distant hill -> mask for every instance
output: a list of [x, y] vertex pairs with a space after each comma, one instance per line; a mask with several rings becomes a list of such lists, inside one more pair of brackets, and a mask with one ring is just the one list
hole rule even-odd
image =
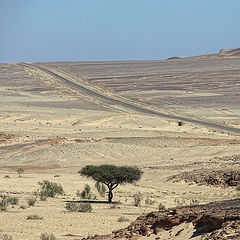
[[221, 50], [217, 53], [213, 54], [208, 54], [192, 57], [195, 58], [225, 58], [240, 57], [240, 48], [236, 48], [234, 49], [219, 49]]
[[233, 57], [237, 56], [236, 57], [240, 56], [240, 48], [235, 48], [237, 49], [221, 49], [217, 55], [219, 57]]

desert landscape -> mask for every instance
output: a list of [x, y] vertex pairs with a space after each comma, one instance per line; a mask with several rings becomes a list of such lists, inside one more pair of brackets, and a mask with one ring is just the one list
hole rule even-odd
[[[18, 199], [17, 203], [9, 204], [7, 208], [0, 211], [0, 234], [7, 234], [15, 240], [38, 240], [42, 233], [53, 234], [59, 240], [129, 238], [154, 239], [240, 239], [239, 183], [240, 179], [240, 60], [239, 49], [223, 50], [216, 54], [187, 58], [172, 58], [160, 61], [73, 62], [37, 62], [0, 64], [0, 201], [6, 195]], [[87, 165], [111, 164], [121, 166], [137, 166], [143, 173], [142, 178], [134, 184], [119, 185], [114, 191], [114, 203], [108, 204], [107, 198], [98, 194], [93, 180], [80, 176], [78, 171]], [[91, 201], [92, 212], [76, 212], [66, 209], [66, 203], [83, 201], [77, 192], [83, 190], [87, 183], [97, 198]], [[35, 192], [41, 187], [38, 183], [46, 180], [62, 185], [65, 194], [43, 200]], [[200, 211], [211, 216], [211, 221], [198, 221]], [[169, 224], [162, 224], [158, 232], [155, 222], [163, 217]], [[178, 221], [173, 223], [167, 217], [178, 214]], [[221, 224], [215, 225], [214, 219], [218, 219], [216, 212], [221, 214]], [[202, 226], [212, 223], [215, 227], [207, 230]], [[141, 200], [140, 205], [136, 204], [137, 193]], [[195, 234], [197, 227], [202, 227], [202, 232]], [[29, 204], [29, 199], [37, 199], [33, 205]], [[220, 237], [220, 229], [225, 229], [224, 236]], [[19, 178], [18, 168], [22, 170]], [[31, 219], [32, 214], [39, 217]]]

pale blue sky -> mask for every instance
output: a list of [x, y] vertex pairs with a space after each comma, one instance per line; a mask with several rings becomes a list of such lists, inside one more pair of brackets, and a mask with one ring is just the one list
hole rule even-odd
[[129, 60], [162, 59], [172, 56], [190, 56], [216, 52], [221, 48], [235, 48], [240, 47], [240, 0], [0, 0], [0, 62], [23, 61], [78, 61], [101, 60]]

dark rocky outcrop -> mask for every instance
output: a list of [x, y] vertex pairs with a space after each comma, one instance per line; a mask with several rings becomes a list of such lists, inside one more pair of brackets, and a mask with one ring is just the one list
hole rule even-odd
[[[150, 213], [139, 217], [126, 228], [114, 231], [110, 235], [90, 237], [88, 239], [112, 239], [116, 238], [121, 239], [134, 238], [138, 238], [142, 236], [148, 236], [159, 233], [161, 231], [170, 229], [185, 222], [191, 223], [196, 227], [193, 236], [199, 236], [203, 239], [215, 240], [218, 239], [240, 239], [240, 198], [237, 199], [219, 202], [196, 206], [190, 206], [173, 208]], [[181, 230], [180, 232], [177, 234], [181, 234]]]

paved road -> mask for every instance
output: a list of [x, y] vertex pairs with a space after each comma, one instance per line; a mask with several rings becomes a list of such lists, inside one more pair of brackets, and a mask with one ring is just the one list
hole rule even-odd
[[99, 93], [93, 90], [79, 84], [73, 82], [65, 77], [63, 77], [53, 72], [46, 68], [27, 63], [19, 63], [19, 65], [20, 65], [32, 68], [36, 68], [50, 75], [51, 76], [56, 78], [61, 81], [66, 85], [76, 90], [80, 90], [92, 97], [103, 101], [108, 103], [109, 104], [113, 104], [124, 107], [124, 108], [144, 114], [163, 117], [166, 118], [184, 122], [187, 122], [203, 126], [209, 128], [226, 132], [233, 133], [239, 135], [240, 135], [240, 129], [228, 126], [201, 120], [198, 120], [185, 117], [181, 117], [170, 114], [166, 114], [150, 109], [147, 108], [143, 106], [134, 105], [133, 103], [128, 103], [121, 100], [115, 99], [101, 93]]

